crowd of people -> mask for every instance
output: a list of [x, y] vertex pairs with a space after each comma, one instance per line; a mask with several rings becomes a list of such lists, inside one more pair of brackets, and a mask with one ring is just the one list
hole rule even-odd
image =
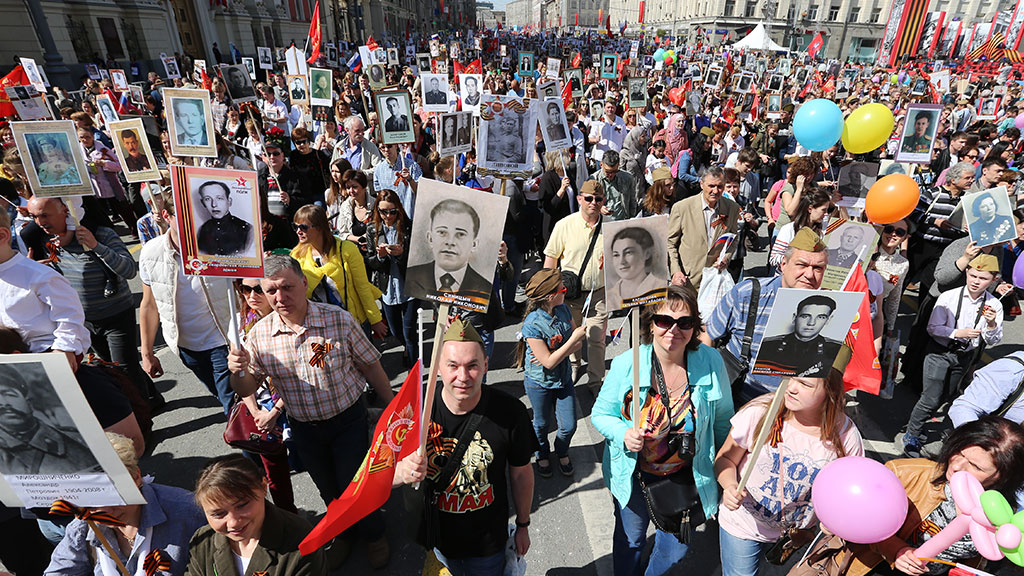
[[[677, 46], [679, 60], [650, 66], [643, 55], [661, 47], [649, 39], [629, 59], [630, 39], [489, 33], [481, 36], [422, 39], [406, 55], [454, 45], [481, 55], [481, 85], [452, 78], [448, 94], [423, 85], [415, 62], [385, 67], [379, 84], [409, 91], [412, 141], [388, 144], [371, 83], [371, 71], [333, 67], [332, 108], [316, 112], [294, 98], [283, 63], [255, 84], [256, 102], [235, 103], [216, 69], [169, 81], [155, 71], [140, 79], [145, 101], [123, 117], [144, 117], [156, 130], [121, 142], [129, 155], [148, 137], [163, 179], [131, 184], [95, 98], [112, 90], [111, 82], [85, 79], [79, 93], [59, 92], [57, 116], [74, 122], [94, 193], [78, 202], [34, 195], [27, 168], [44, 169], [16, 145], [8, 121], [0, 129], [4, 149], [0, 177], [0, 354], [53, 352], [65, 356], [101, 425], [147, 504], [101, 508], [119, 522], [95, 528], [36, 509], [3, 509], [0, 561], [18, 575], [136, 574], [157, 548], [169, 559], [169, 575], [320, 574], [343, 567], [354, 545], [363, 545], [371, 567], [386, 571], [391, 555], [383, 511], [372, 512], [315, 554], [300, 555], [297, 546], [311, 526], [297, 511], [290, 473], [307, 471], [325, 505], [343, 495], [370, 449], [368, 404], [387, 404], [395, 396], [381, 351], [397, 347], [406, 371], [420, 358], [417, 323], [421, 310], [434, 310], [442, 349], [427, 448], [395, 463], [395, 489], [407, 490], [415, 537], [453, 575], [504, 575], [507, 555], [528, 555], [535, 483], [577, 473], [568, 450], [581, 419], [588, 418], [604, 438], [602, 470], [614, 507], [612, 556], [615, 575], [668, 574], [686, 557], [695, 528], [717, 520], [723, 575], [754, 576], [785, 540], [806, 544], [819, 530], [810, 496], [814, 476], [832, 460], [866, 454], [858, 426], [845, 414], [844, 354], [817, 377], [780, 378], [751, 372], [779, 289], [821, 289], [828, 266], [865, 266], [876, 352], [904, 344], [899, 385], [917, 399], [897, 442], [903, 457], [887, 464], [906, 489], [912, 512], [898, 533], [879, 543], [837, 547], [846, 574], [937, 573], [914, 550], [956, 516], [949, 478], [962, 469], [1015, 503], [1024, 482], [1024, 352], [988, 357], [1003, 340], [1003, 322], [1020, 313], [1012, 273], [1024, 245], [1024, 211], [1017, 206], [1021, 131], [1016, 125], [1021, 72], [1009, 64], [963, 88], [916, 93], [917, 82], [938, 71], [917, 61], [897, 70], [788, 55], [730, 51], [706, 41]], [[435, 217], [415, 210], [419, 187], [426, 178], [511, 197], [493, 269], [481, 280], [489, 301], [486, 312], [451, 306], [446, 317], [407, 292], [413, 220]], [[286, 450], [270, 453], [235, 452], [205, 464], [191, 491], [154, 483], [140, 472], [156, 413], [167, 408], [156, 384], [164, 375], [157, 344], [177, 355], [229, 415], [237, 402], [245, 405], [260, 432], [287, 436]], [[545, 55], [578, 72], [581, 96], [560, 97], [572, 146], [548, 151], [541, 133], [522, 145], [532, 160], [533, 172], [504, 182], [477, 167], [478, 151], [440, 157], [438, 116], [422, 107], [447, 103], [453, 111], [497, 93], [536, 101], [547, 73]], [[259, 186], [259, 222], [222, 219], [227, 193], [195, 191], [218, 224], [199, 235], [211, 250], [262, 235], [264, 279], [229, 280], [186, 273], [169, 169], [179, 165], [253, 171]], [[906, 218], [874, 225], [880, 239], [868, 254], [825, 245], [831, 223], [869, 220], [860, 207], [843, 201], [841, 168], [852, 162], [886, 163], [901, 149], [909, 104], [939, 104], [931, 161], [908, 166], [921, 191], [919, 204]], [[892, 137], [875, 151], [855, 155], [839, 144], [813, 153], [794, 136], [794, 111], [815, 97], [835, 100], [845, 115], [866, 103], [882, 103], [897, 117]], [[174, 156], [168, 120], [180, 125], [190, 111], [164, 106], [163, 88], [208, 89], [217, 157]], [[635, 282], [668, 285], [666, 299], [643, 308], [632, 352], [606, 359], [610, 322], [632, 276], [605, 287], [605, 266], [635, 269]], [[971, 240], [961, 215], [990, 210], [963, 196], [1000, 186], [1008, 189], [1015, 237], [998, 243]], [[729, 74], [753, 69], [760, 59], [770, 71], [795, 66], [810, 72], [783, 77], [778, 108], [728, 80], [706, 83], [700, 67], [723, 61]], [[38, 474], [36, 431], [0, 423], [0, 459], [8, 472]], [[605, 261], [602, 223], [667, 215], [668, 236], [655, 243], [650, 233], [617, 236]], [[521, 370], [526, 402], [485, 383], [488, 369], [513, 364]], [[0, 373], [0, 405], [13, 415], [31, 409], [18, 375]], [[496, 331], [518, 325], [515, 358], [494, 357]], [[952, 563], [979, 558], [969, 535], [937, 558]], [[716, 302], [703, 301], [704, 283], [727, 274], [735, 285]], [[1002, 97], [989, 119], [978, 119], [972, 98]], [[670, 512], [650, 496], [669, 490], [683, 502]], [[784, 386], [784, 408], [769, 419], [770, 394]], [[932, 419], [948, 410], [953, 429], [939, 436]], [[907, 300], [917, 300], [902, 336], [897, 326]], [[579, 414], [579, 393], [593, 395], [592, 413]], [[743, 264], [749, 252], [763, 252], [768, 266]], [[619, 54], [615, 70], [591, 55]], [[229, 323], [241, 326], [242, 343], [234, 345]], [[657, 528], [652, 550], [645, 553], [649, 524]], [[767, 426], [771, 433], [763, 450], [754, 441]], [[142, 286], [138, 305], [129, 282], [138, 277]], [[790, 354], [821, 344], [797, 340]], [[660, 258], [667, 278], [650, 278]]]

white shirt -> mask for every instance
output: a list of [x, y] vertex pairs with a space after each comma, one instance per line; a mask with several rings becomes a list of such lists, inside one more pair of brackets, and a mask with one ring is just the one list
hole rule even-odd
[[52, 349], [82, 354], [91, 346], [90, 332], [84, 326], [84, 312], [78, 295], [65, 278], [54, 270], [17, 253], [9, 260], [0, 265], [0, 324], [18, 330], [34, 354]]
[[468, 265], [463, 267], [458, 270], [451, 272], [447, 272], [439, 266], [435, 265], [435, 285], [437, 290], [441, 291], [443, 283], [441, 278], [446, 275], [450, 275], [454, 281], [449, 291], [457, 292], [461, 286], [467, 271]]
[[[210, 305], [203, 290], [201, 276], [186, 276], [180, 264], [177, 268], [177, 286], [174, 307], [178, 330], [177, 347], [197, 352], [211, 349], [228, 344], [216, 326], [210, 311]], [[151, 281], [145, 267], [140, 266], [139, 277], [143, 284], [150, 285]]]
[[[961, 287], [948, 290], [939, 296], [929, 320], [927, 331], [940, 345], [948, 346], [955, 329], [979, 329], [987, 346], [997, 345], [1002, 339], [1002, 327], [1003, 309], [999, 299], [988, 292], [984, 292], [976, 299], [972, 299], [966, 289]], [[982, 303], [995, 310], [995, 327], [989, 330], [987, 321], [983, 316], [979, 318], [978, 311]], [[958, 301], [962, 295], [963, 301], [959, 316], [956, 315]], [[968, 348], [973, 348], [979, 345], [978, 339], [973, 339], [968, 344]]]
[[605, 151], [612, 150], [617, 152], [621, 150], [624, 139], [628, 131], [625, 126], [624, 120], [620, 117], [616, 116], [614, 122], [609, 123], [606, 118], [602, 118], [602, 120], [597, 122], [592, 122], [590, 126], [590, 137], [598, 136], [599, 140], [593, 147], [591, 155], [595, 161], [600, 162]]
[[703, 196], [701, 196], [702, 214], [704, 219], [707, 238], [707, 243], [709, 250], [715, 240], [715, 233], [713, 225], [712, 227], [712, 222], [718, 210], [709, 206]]

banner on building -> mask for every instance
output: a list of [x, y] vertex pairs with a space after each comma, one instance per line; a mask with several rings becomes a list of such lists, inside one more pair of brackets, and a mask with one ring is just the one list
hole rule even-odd
[[[897, 65], [902, 57], [915, 54], [920, 41], [930, 0], [907, 0], [903, 3], [903, 7], [896, 33], [886, 65], [890, 67]], [[888, 36], [889, 31], [887, 26], [886, 35]], [[890, 17], [889, 25], [893, 24]]]
[[1024, 0], [1018, 0], [1011, 15], [1009, 25], [1006, 32], [1007, 43], [1006, 47], [1015, 51], [1019, 46], [1024, 28]]
[[931, 58], [940, 39], [943, 28], [944, 18], [946, 13], [942, 11], [936, 12], [929, 12], [925, 19], [917, 54], [921, 57]]
[[963, 29], [963, 22], [959, 20], [952, 20], [946, 26], [938, 50], [938, 57], [954, 59]]

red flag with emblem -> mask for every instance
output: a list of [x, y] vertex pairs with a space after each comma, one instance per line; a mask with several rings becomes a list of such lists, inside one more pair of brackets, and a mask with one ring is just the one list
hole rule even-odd
[[573, 57], [571, 64], [571, 68], [576, 68], [580, 67], [582, 60], [581, 54], [578, 50]]
[[735, 105], [731, 96], [726, 102], [723, 107], [721, 114], [722, 118], [727, 122], [731, 124], [734, 120], [735, 116]]
[[844, 353], [847, 346], [852, 352], [852, 356], [843, 374], [844, 390], [858, 389], [877, 395], [880, 391], [882, 375], [880, 363], [875, 348], [870, 308], [868, 283], [860, 265], [853, 267], [852, 275], [843, 290], [850, 292], [861, 292], [864, 296], [855, 319], [844, 342]]
[[564, 108], [566, 110], [571, 110], [573, 101], [572, 96], [572, 89], [571, 82], [566, 81], [563, 85], [562, 90], [560, 95], [563, 102]]
[[829, 93], [834, 92], [835, 88], [834, 76], [829, 76], [827, 81], [822, 88], [825, 93]]
[[12, 117], [18, 115], [6, 92], [3, 88], [17, 86], [27, 85], [31, 84], [21, 64], [19, 64], [7, 75], [0, 79], [0, 118]]
[[468, 74], [482, 74], [482, 62], [480, 58], [478, 58], [463, 67], [463, 73]]
[[813, 60], [823, 45], [823, 37], [819, 31], [808, 46], [807, 49], [808, 56]]
[[418, 436], [420, 408], [418, 398], [418, 391], [421, 384], [420, 365], [418, 361], [409, 373], [400, 390], [381, 415], [373, 434], [370, 449], [355, 476], [343, 494], [329, 505], [324, 517], [299, 545], [300, 552], [304, 555], [310, 554], [372, 512], [380, 508], [387, 500], [391, 494], [396, 462], [418, 450], [420, 444]]
[[371, 35], [367, 40], [366, 44], [367, 48], [371, 51], [375, 51], [380, 47]]
[[319, 0], [318, 0], [314, 7], [308, 35], [312, 49], [310, 58], [306, 62], [313, 63], [320, 57], [321, 43], [321, 29]]

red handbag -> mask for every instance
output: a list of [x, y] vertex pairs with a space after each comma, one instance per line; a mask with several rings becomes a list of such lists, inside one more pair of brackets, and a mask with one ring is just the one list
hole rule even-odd
[[227, 425], [223, 435], [224, 441], [230, 446], [257, 454], [274, 455], [281, 453], [285, 448], [283, 440], [283, 428], [277, 424], [270, 432], [264, 433], [259, 430], [247, 406], [240, 399], [236, 399], [230, 411]]

